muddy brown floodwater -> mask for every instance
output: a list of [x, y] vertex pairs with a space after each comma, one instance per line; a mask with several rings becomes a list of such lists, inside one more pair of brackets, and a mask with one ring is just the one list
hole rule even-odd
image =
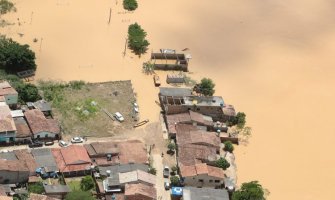
[[[32, 0], [26, 1], [16, 0], [17, 12], [1, 16], [16, 24], [0, 29], [2, 33], [23, 43], [28, 43], [37, 54], [37, 78], [66, 80], [80, 79], [93, 82], [102, 81], [131, 79], [138, 96], [142, 119], [148, 118], [152, 121], [158, 121], [159, 108], [155, 105], [158, 89], [154, 88], [152, 78], [141, 73], [141, 63], [148, 59], [148, 54], [139, 58], [127, 51], [123, 58], [127, 27], [130, 23], [137, 22], [146, 30], [151, 44], [149, 52], [163, 48], [173, 48], [178, 50], [189, 48], [193, 58], [190, 64], [190, 69], [194, 78], [210, 77], [216, 82], [216, 95], [222, 95], [228, 103], [234, 104], [237, 109], [247, 114], [248, 126], [252, 127], [252, 137], [247, 146], [239, 146], [236, 151], [239, 183], [258, 179], [263, 186], [270, 190], [269, 200], [294, 199], [312, 200], [316, 199], [329, 200], [334, 199], [332, 190], [335, 180], [335, 129], [333, 124], [335, 109], [335, 61], [334, 57], [335, 47], [335, 3], [331, 0], [213, 0], [209, 1], [177, 0], [139, 1], [139, 8], [133, 13], [124, 13], [121, 1], [105, 0], [98, 1], [88, 0]], [[109, 8], [112, 8], [111, 21], [108, 25]], [[32, 42], [34, 38], [38, 39], [37, 43]], [[166, 74], [160, 71], [161, 77]]]

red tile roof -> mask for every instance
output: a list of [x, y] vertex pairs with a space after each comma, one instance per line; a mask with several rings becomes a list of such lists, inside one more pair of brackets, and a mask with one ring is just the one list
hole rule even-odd
[[155, 199], [157, 198], [156, 190], [155, 187], [149, 186], [139, 183], [137, 184], [126, 184], [125, 187], [125, 195], [128, 200], [128, 198], [136, 200]]
[[19, 171], [24, 172], [29, 172], [29, 170], [27, 166], [22, 162], [18, 160], [6, 160], [0, 159], [0, 170], [3, 171], [11, 171], [15, 172]]
[[16, 127], [13, 119], [11, 115], [10, 110], [8, 106], [9, 105], [0, 105], [0, 132], [12, 131], [16, 131]]
[[53, 119], [46, 119], [44, 115], [40, 110], [34, 109], [33, 110], [29, 110], [24, 113], [28, 123], [30, 127], [33, 134], [37, 134], [41, 132], [46, 131], [51, 133], [58, 134], [60, 133], [60, 129], [59, 125], [57, 121]]
[[180, 170], [182, 177], [190, 177], [200, 175], [206, 175], [217, 178], [224, 179], [225, 177], [224, 172], [221, 168], [210, 166], [204, 163], [200, 163], [202, 164], [197, 164], [189, 166], [182, 166], [181, 165]]
[[27, 166], [29, 170], [31, 175], [35, 174], [35, 172], [38, 166], [32, 154], [26, 149], [21, 149], [23, 150], [15, 150], [13, 151], [15, 154], [17, 158], [20, 162], [25, 164], [25, 166]]
[[85, 148], [82, 146], [76, 145], [72, 145], [67, 147], [59, 149], [59, 148], [52, 149], [52, 153], [56, 161], [57, 165], [61, 172], [62, 172], [83, 171], [89, 169], [91, 165], [91, 161], [87, 153]]
[[19, 138], [31, 137], [31, 132], [28, 125], [25, 120], [25, 119], [21, 117], [19, 118], [14, 118], [14, 122], [16, 126], [17, 130], [16, 137]]
[[200, 145], [190, 144], [186, 144], [182, 146], [178, 146], [178, 161], [179, 165], [184, 165], [184, 166], [197, 164], [198, 163], [213, 161], [217, 159], [216, 149], [217, 148]]

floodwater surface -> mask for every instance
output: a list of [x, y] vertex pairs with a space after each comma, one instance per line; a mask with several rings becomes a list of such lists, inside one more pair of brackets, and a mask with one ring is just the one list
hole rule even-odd
[[[16, 0], [17, 12], [2, 17], [16, 23], [0, 29], [2, 33], [23, 43], [28, 43], [37, 54], [37, 79], [71, 80], [78, 79], [94, 82], [131, 79], [138, 97], [142, 119], [147, 118], [154, 122], [158, 120], [159, 107], [154, 104], [159, 90], [153, 87], [152, 77], [141, 73], [142, 62], [148, 60], [148, 54], [138, 58], [127, 50], [124, 55], [127, 28], [130, 23], [137, 22], [147, 31], [150, 44], [149, 53], [160, 48], [171, 48], [179, 50], [189, 48], [193, 58], [190, 63], [190, 70], [195, 79], [206, 77], [212, 78], [216, 84], [216, 95], [222, 95], [227, 103], [234, 104], [236, 109], [247, 114], [248, 126], [252, 127], [252, 135], [248, 145], [237, 147], [235, 152], [237, 159], [239, 183], [257, 180], [271, 192], [268, 198], [272, 200], [293, 199], [312, 200], [316, 199], [329, 200], [334, 199], [332, 190], [335, 180], [335, 144], [335, 129], [333, 125], [335, 109], [335, 56], [335, 3], [331, 0], [213, 0], [209, 1], [177, 0], [164, 1], [160, 0], [139, 0], [139, 8], [133, 13], [124, 13], [121, 0], [103, 0], [99, 1], [87, 0], [31, 0], [27, 1]], [[110, 8], [112, 9], [111, 19], [108, 25]], [[162, 82], [166, 73], [160, 72]], [[32, 42], [35, 37], [38, 41]]]

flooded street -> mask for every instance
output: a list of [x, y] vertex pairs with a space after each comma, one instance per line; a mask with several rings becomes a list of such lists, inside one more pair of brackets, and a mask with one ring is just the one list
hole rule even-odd
[[[332, 154], [335, 150], [335, 129], [331, 122], [334, 121], [335, 101], [335, 26], [335, 3], [331, 0], [294, 0], [288, 1], [232, 0], [192, 1], [163, 0], [145, 1], [139, 0], [139, 8], [133, 13], [124, 13], [121, 0], [103, 0], [98, 2], [90, 0], [52, 0], [48, 1], [36, 0], [16, 0], [17, 12], [1, 17], [16, 24], [0, 28], [1, 33], [13, 38], [19, 42], [29, 44], [36, 53], [38, 66], [36, 79], [73, 80], [79, 79], [91, 82], [100, 82], [114, 80], [131, 80], [138, 98], [142, 118], [155, 122], [159, 120], [159, 108], [156, 104], [158, 89], [154, 87], [152, 77], [141, 73], [142, 63], [148, 60], [150, 52], [165, 48], [181, 49], [189, 48], [192, 55], [190, 66], [191, 76], [199, 80], [204, 77], [212, 78], [216, 84], [216, 95], [222, 95], [227, 103], [233, 104], [238, 111], [246, 112], [248, 125], [252, 128], [252, 135], [247, 146], [238, 146], [235, 153], [238, 170], [238, 183], [257, 180], [270, 191], [269, 200], [296, 199], [312, 200], [316, 199], [329, 200], [334, 199], [331, 189], [335, 181], [335, 158]], [[137, 21], [148, 34], [148, 39], [151, 44], [147, 54], [139, 58], [128, 51], [123, 57], [128, 25]], [[163, 83], [167, 72], [159, 72]], [[108, 21], [110, 7], [112, 12], [110, 25]]]

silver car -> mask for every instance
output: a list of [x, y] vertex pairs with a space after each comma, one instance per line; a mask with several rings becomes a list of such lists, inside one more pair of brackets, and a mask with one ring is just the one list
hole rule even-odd
[[120, 112], [116, 112], [114, 115], [117, 120], [121, 122], [125, 121], [124, 120], [124, 118]]

